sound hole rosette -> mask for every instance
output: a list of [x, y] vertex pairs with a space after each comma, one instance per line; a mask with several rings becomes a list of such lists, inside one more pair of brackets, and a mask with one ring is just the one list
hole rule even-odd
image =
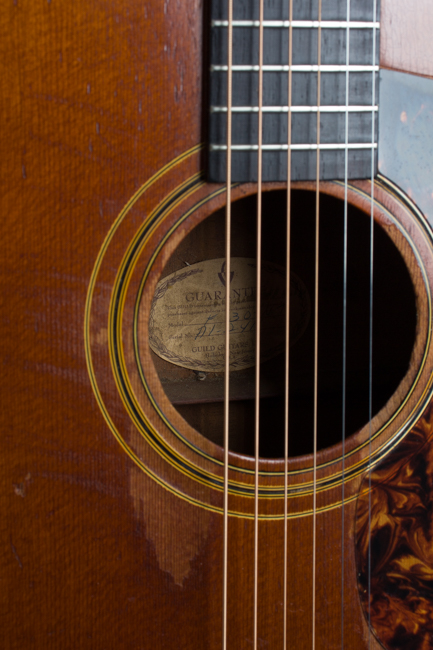
[[[224, 204], [224, 189], [202, 185], [197, 178], [195, 183], [175, 185], [163, 211], [157, 208], [136, 230], [136, 218], [140, 211], [139, 199], [126, 213], [116, 232], [116, 255], [122, 254], [114, 282], [108, 310], [108, 353], [111, 377], [107, 375], [107, 354], [99, 364], [91, 331], [97, 329], [103, 309], [94, 310], [95, 286], [89, 304], [89, 348], [93, 363], [91, 377], [99, 386], [106, 382], [99, 406], [115, 421], [116, 438], [140, 468], [165, 486], [193, 503], [218, 511], [222, 506], [222, 450], [188, 425], [169, 402], [154, 369], [149, 349], [138, 341], [138, 308], [142, 301], [150, 301], [166, 261], [181, 239], [201, 220]], [[432, 356], [430, 336], [431, 310], [431, 241], [428, 225], [412, 205], [383, 182], [375, 185], [374, 217], [387, 231], [405, 258], [414, 285], [418, 311], [417, 334], [410, 368], [393, 398], [376, 416], [370, 426], [365, 427], [346, 442], [345, 469], [345, 501], [356, 499], [360, 477], [368, 467], [380, 461], [410, 430], [430, 399]], [[335, 446], [318, 453], [317, 476], [318, 511], [338, 506], [341, 498], [341, 446]], [[253, 516], [253, 462], [251, 458], [231, 453], [229, 481], [232, 514], [247, 517]], [[282, 461], [260, 459], [260, 517], [273, 519], [282, 517], [284, 497], [284, 469]], [[312, 477], [312, 458], [308, 456], [289, 460], [289, 480], [290, 516], [297, 517], [311, 512]], [[370, 209], [370, 184], [366, 182], [350, 185], [349, 200], [367, 213]], [[344, 192], [342, 184], [325, 183], [321, 191], [341, 197]], [[254, 193], [254, 185], [234, 188], [234, 199]], [[105, 263], [112, 268], [108, 255], [102, 255], [98, 276], [105, 275]], [[140, 340], [146, 340], [146, 322], [142, 320]], [[139, 371], [138, 356], [145, 373]], [[305, 189], [313, 189], [307, 184], [298, 184]]]

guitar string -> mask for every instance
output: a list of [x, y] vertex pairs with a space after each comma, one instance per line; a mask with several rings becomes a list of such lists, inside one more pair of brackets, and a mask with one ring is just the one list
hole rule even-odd
[[[373, 364], [373, 282], [374, 260], [373, 256], [374, 248], [374, 178], [375, 166], [374, 162], [375, 142], [375, 114], [373, 107], [372, 112], [371, 148], [371, 177], [370, 214], [370, 290], [369, 313], [369, 394], [368, 398], [369, 418], [369, 455], [368, 488], [369, 501], [368, 506], [368, 544], [367, 577], [368, 627], [371, 631], [371, 521], [371, 507], [372, 503], [371, 494], [372, 483], [371, 468], [372, 440], [372, 413], [373, 409], [372, 400]], [[376, 65], [376, 36], [377, 0], [373, 0], [373, 15], [372, 52], [373, 64]], [[373, 68], [372, 77], [372, 108], [376, 102], [376, 75]], [[368, 648], [371, 649], [371, 634], [370, 632]]]
[[341, 503], [341, 624], [341, 648], [344, 649], [344, 588], [345, 572], [344, 565], [345, 555], [344, 551], [345, 545], [345, 449], [346, 427], [346, 395], [347, 347], [347, 297], [348, 221], [348, 166], [349, 162], [348, 158], [349, 130], [349, 74], [350, 52], [350, 11], [351, 7], [350, 0], [347, 0], [346, 9], [347, 24], [346, 31], [346, 73], [345, 96], [345, 143], [344, 176], [344, 207], [343, 246], [343, 304], [342, 363], [342, 477], [341, 488], [342, 492]]
[[254, 502], [254, 650], [258, 648], [258, 563], [259, 523], [258, 519], [259, 509], [259, 431], [260, 401], [260, 342], [261, 320], [261, 243], [262, 216], [262, 144], [263, 136], [262, 132], [263, 124], [263, 74], [264, 0], [259, 1], [259, 50], [258, 115], [257, 192], [257, 228], [256, 255], [257, 261], [256, 284], [256, 354], [255, 393], [255, 479]]
[[284, 538], [283, 551], [284, 555], [283, 570], [283, 650], [287, 649], [287, 616], [288, 594], [288, 466], [289, 444], [289, 382], [290, 316], [290, 275], [291, 215], [291, 152], [292, 130], [292, 115], [291, 111], [292, 101], [292, 74], [293, 50], [292, 46], [293, 38], [293, 0], [289, 0], [288, 63], [288, 116], [287, 126], [288, 132], [287, 141], [288, 145], [287, 154], [287, 194], [286, 217], [286, 301], [285, 366], [285, 387], [284, 442]]
[[[255, 564], [254, 587], [254, 648], [257, 649], [258, 579], [258, 465], [259, 453], [260, 345], [260, 306], [262, 193], [262, 116], [263, 94], [263, 0], [260, 0], [259, 46], [258, 167], [257, 224], [257, 314], [256, 348], [255, 479], [255, 523], [254, 546]], [[313, 650], [315, 646], [316, 518], [317, 431], [318, 335], [318, 280], [319, 240], [319, 192], [320, 152], [318, 147], [316, 161], [316, 225], [315, 296], [315, 359], [314, 382], [314, 437], [313, 524]], [[229, 348], [230, 309], [228, 299], [226, 303], [224, 434], [224, 600], [223, 648], [227, 643], [227, 566], [228, 482]], [[226, 219], [226, 283], [229, 297], [230, 261], [231, 201], [231, 115], [232, 93], [232, 0], [228, 0], [229, 8], [228, 33], [227, 118], [227, 196]], [[288, 170], [287, 231], [287, 250], [289, 256], [290, 234], [290, 179], [291, 159], [290, 155], [291, 127], [290, 111], [291, 101], [291, 62], [292, 50], [290, 46], [289, 51]], [[348, 150], [346, 146], [345, 153], [345, 176], [344, 277], [343, 318], [346, 319], [347, 273], [347, 170]], [[345, 340], [346, 328], [344, 324], [343, 331], [343, 445], [342, 517], [344, 523], [344, 473], [345, 387]], [[285, 531], [284, 546], [285, 550], [284, 587], [284, 601], [287, 605], [287, 501], [285, 497]], [[288, 434], [288, 400], [287, 398], [285, 420], [285, 495], [287, 495]], [[288, 370], [289, 300], [287, 296], [286, 305], [286, 395], [288, 395]], [[317, 82], [318, 105], [317, 118], [317, 143], [320, 144], [320, 93], [321, 83], [319, 66]], [[370, 322], [370, 371], [369, 391], [370, 429], [371, 427], [371, 412], [372, 326]], [[318, 53], [318, 66], [321, 62], [321, 0], [319, 0]], [[346, 144], [348, 140], [348, 68], [346, 74]], [[374, 177], [374, 114], [372, 114], [372, 182]], [[371, 261], [370, 304], [372, 301], [372, 250], [370, 256]], [[292, 18], [290, 15], [289, 26], [289, 43], [292, 42]], [[285, 613], [284, 618], [284, 643], [286, 648], [287, 628]], [[347, 58], [349, 53], [349, 26], [347, 26]], [[288, 257], [287, 287], [290, 287], [290, 274]], [[375, 26], [373, 32], [373, 49], [375, 52]], [[373, 98], [375, 91], [375, 80], [373, 71]], [[344, 612], [342, 607], [342, 645]], [[348, 0], [348, 22], [350, 13], [350, 0]], [[372, 303], [370, 307], [370, 321], [372, 320]], [[289, 0], [290, 13], [293, 5]], [[342, 577], [342, 598], [344, 581]], [[374, 51], [373, 66], [376, 61]], [[373, 239], [370, 235], [371, 247]]]
[[230, 361], [229, 357], [230, 329], [230, 288], [231, 266], [231, 176], [232, 156], [231, 152], [232, 132], [232, 89], [233, 29], [233, 0], [228, 0], [228, 36], [227, 40], [228, 46], [227, 59], [228, 63], [227, 78], [227, 144], [226, 167], [226, 191], [225, 240], [226, 300], [225, 311], [225, 352], [224, 375], [224, 428], [223, 432], [224, 440], [224, 481], [223, 504], [223, 639], [222, 648], [227, 650], [228, 586], [228, 476], [229, 454], [229, 383]]
[[318, 0], [317, 55], [318, 64], [317, 77], [317, 105], [316, 136], [317, 143], [316, 164], [316, 178], [315, 233], [315, 282], [314, 337], [314, 393], [313, 452], [313, 516], [312, 579], [312, 650], [315, 650], [316, 622], [316, 556], [317, 534], [317, 444], [318, 390], [318, 302], [319, 280], [319, 226], [320, 220], [319, 216], [320, 196], [320, 127], [321, 83], [321, 29], [322, 1]]

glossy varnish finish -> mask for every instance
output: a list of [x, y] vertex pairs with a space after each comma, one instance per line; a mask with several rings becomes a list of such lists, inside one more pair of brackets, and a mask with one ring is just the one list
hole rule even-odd
[[[108, 348], [108, 312], [113, 284], [131, 235], [169, 193], [202, 168], [201, 153], [195, 154], [162, 176], [125, 220], [103, 261], [93, 295], [89, 340], [98, 387], [117, 429], [171, 491], [152, 480], [124, 451], [101, 414], [87, 371], [83, 330], [87, 291], [104, 239], [126, 203], [151, 176], [202, 139], [202, 27], [205, 11], [200, 2], [73, 2], [8, 0], [1, 12], [3, 134], [1, 141], [3, 248], [1, 283], [2, 417], [2, 597], [0, 636], [2, 648], [219, 648], [221, 643], [221, 592], [222, 522], [219, 492], [176, 471], [142, 440], [120, 399], [113, 377]], [[230, 519], [229, 566], [229, 636], [231, 649], [252, 646], [252, 521], [235, 516]], [[327, 549], [318, 564], [317, 601], [327, 605], [317, 613], [317, 648], [340, 648], [340, 631], [328, 613], [340, 610], [341, 511], [335, 509], [318, 517], [318, 548]], [[259, 527], [259, 636], [264, 647], [276, 648], [282, 637], [282, 522], [265, 520]], [[290, 573], [288, 617], [291, 647], [311, 647], [311, 517], [289, 522]], [[346, 506], [345, 564], [346, 590], [345, 647], [368, 648], [368, 632], [357, 592], [354, 537], [355, 503]], [[133, 301], [128, 295], [123, 320], [126, 364], [141, 406], [161, 436], [193, 463], [203, 462], [173, 438], [134, 374], [130, 345]], [[216, 188], [197, 188], [151, 237], [131, 280], [132, 292], [139, 287], [139, 275], [165, 229], [196, 201]], [[182, 232], [201, 218], [198, 210], [159, 254], [146, 290], [150, 293]], [[179, 429], [186, 424], [168, 403], [149, 362], [149, 380], [155, 397]], [[219, 451], [191, 429], [190, 437], [218, 459]], [[263, 502], [261, 514], [281, 514], [281, 503]], [[231, 506], [250, 511], [248, 499], [233, 496]], [[176, 491], [207, 505], [205, 509], [176, 496]], [[299, 508], [311, 509], [311, 495], [299, 500]], [[347, 489], [355, 496], [362, 476]], [[319, 507], [335, 496], [322, 493]], [[251, 467], [251, 460], [232, 460], [243, 467]], [[223, 199], [215, 197], [212, 206], [219, 207]]]

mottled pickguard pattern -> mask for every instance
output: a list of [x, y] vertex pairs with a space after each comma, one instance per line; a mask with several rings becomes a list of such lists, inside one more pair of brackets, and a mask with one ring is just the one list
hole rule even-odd
[[[371, 474], [371, 491], [369, 496], [368, 476], [364, 479], [357, 507], [356, 534], [358, 579], [360, 595], [365, 614], [380, 642], [388, 649], [415, 650], [425, 650], [433, 648], [433, 444], [431, 437], [433, 430], [433, 408], [431, 404], [414, 429]], [[369, 541], [371, 545], [371, 556], [369, 561]]]

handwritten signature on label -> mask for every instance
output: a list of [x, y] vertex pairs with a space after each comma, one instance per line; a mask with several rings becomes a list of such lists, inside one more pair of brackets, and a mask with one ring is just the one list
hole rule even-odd
[[[233, 258], [231, 262], [230, 287], [226, 288], [225, 259], [208, 260], [194, 265], [165, 277], [157, 286], [149, 319], [149, 344], [155, 353], [171, 363], [196, 370], [220, 372], [224, 369], [225, 355], [225, 320], [226, 298], [230, 296], [230, 366], [233, 371], [255, 365], [256, 313], [256, 261], [249, 258]], [[262, 263], [262, 315], [260, 328], [262, 338], [261, 355], [264, 360], [283, 352], [285, 343], [285, 271], [279, 266], [268, 263]], [[302, 334], [308, 322], [310, 310], [309, 298], [303, 283], [297, 278], [291, 281], [291, 290], [296, 292], [294, 303], [298, 313], [291, 341]]]

